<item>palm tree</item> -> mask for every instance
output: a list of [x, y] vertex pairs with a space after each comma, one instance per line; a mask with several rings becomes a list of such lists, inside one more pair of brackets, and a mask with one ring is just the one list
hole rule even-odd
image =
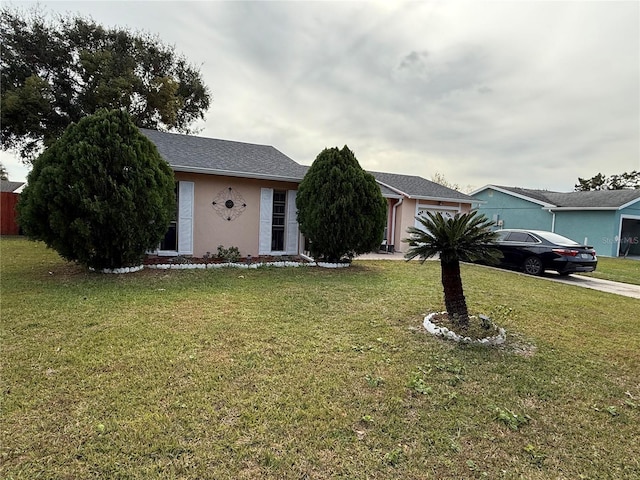
[[452, 218], [446, 218], [440, 213], [427, 212], [427, 217], [415, 217], [425, 229], [410, 226], [407, 230], [411, 237], [402, 240], [411, 246], [404, 257], [409, 260], [419, 257], [422, 263], [428, 258], [439, 255], [441, 267], [441, 278], [443, 287], [446, 310], [451, 321], [463, 329], [468, 327], [469, 321], [469, 316], [463, 290], [460, 268], [460, 261], [466, 262], [481, 261], [488, 263], [494, 263], [501, 255], [500, 251], [491, 246], [496, 236], [489, 228], [494, 224], [483, 215], [477, 215], [477, 211], [464, 214], [457, 214]]

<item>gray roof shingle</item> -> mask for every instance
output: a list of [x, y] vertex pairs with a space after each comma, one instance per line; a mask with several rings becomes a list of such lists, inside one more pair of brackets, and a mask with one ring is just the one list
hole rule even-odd
[[5, 192], [13, 192], [20, 188], [20, 187], [24, 185], [24, 182], [18, 182], [5, 180], [1, 180], [0, 183], [0, 191]]
[[146, 129], [141, 129], [142, 133], [154, 143], [162, 157], [177, 171], [187, 171], [203, 173], [216, 173], [221, 175], [238, 176], [253, 178], [264, 178], [280, 180], [301, 180], [304, 176], [306, 169], [273, 147], [269, 146], [157, 131]]
[[574, 208], [578, 209], [599, 208], [618, 208], [640, 198], [640, 190], [627, 189], [623, 190], [610, 190], [567, 192], [566, 193], [543, 190], [526, 189], [515, 187], [496, 186], [496, 187], [549, 204], [559, 208]]
[[513, 187], [501, 186], [496, 185], [498, 188], [509, 191], [516, 194], [534, 199], [535, 200], [548, 204], [553, 204], [546, 195], [551, 192], [544, 190], [538, 190], [526, 189], [517, 187]]
[[[271, 146], [200, 137], [145, 129], [140, 131], [155, 144], [159, 152], [175, 171], [203, 173], [253, 178], [293, 181], [301, 181], [310, 166], [301, 165]], [[377, 172], [371, 172], [380, 185], [384, 197], [400, 198], [401, 192], [413, 198], [474, 202], [472, 197], [417, 176]]]
[[412, 198], [427, 199], [444, 199], [456, 201], [471, 202], [476, 201], [472, 197], [434, 182], [430, 181], [418, 176], [407, 175], [379, 172], [371, 172], [378, 182], [400, 191]]

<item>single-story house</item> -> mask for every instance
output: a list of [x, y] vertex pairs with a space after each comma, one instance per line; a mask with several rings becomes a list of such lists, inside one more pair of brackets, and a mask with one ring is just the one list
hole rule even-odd
[[630, 255], [640, 255], [640, 190], [611, 190], [568, 192], [567, 193], [491, 185], [487, 185], [469, 194], [479, 202], [478, 211], [496, 222], [499, 228], [521, 228], [551, 231], [594, 247], [598, 255], [611, 257]]
[[[297, 188], [309, 167], [299, 164], [272, 146], [254, 144], [141, 129], [142, 133], [154, 143], [162, 157], [169, 163], [174, 172], [176, 181], [177, 205], [175, 218], [156, 253], [161, 256], [184, 255], [203, 256], [208, 252], [215, 253], [219, 245], [237, 247], [243, 256], [266, 255], [270, 256], [297, 255], [304, 252], [304, 240], [298, 228], [295, 200]], [[474, 198], [417, 176], [372, 172], [375, 177], [389, 206], [388, 219], [384, 242], [388, 250], [401, 251], [401, 239], [406, 237], [407, 226], [416, 224], [415, 217], [428, 211], [438, 211], [448, 214], [470, 211]]]
[[19, 226], [16, 219], [17, 215], [15, 207], [19, 199], [19, 193], [24, 185], [24, 182], [17, 182], [5, 180], [0, 180], [0, 235], [18, 235], [20, 232]]

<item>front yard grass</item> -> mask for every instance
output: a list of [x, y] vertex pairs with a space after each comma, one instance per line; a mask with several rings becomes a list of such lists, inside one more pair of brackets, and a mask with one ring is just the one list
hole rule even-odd
[[603, 279], [631, 284], [640, 285], [640, 261], [636, 259], [605, 257], [598, 257], [598, 264], [595, 272], [587, 273], [581, 275], [591, 276]]
[[435, 339], [422, 331], [423, 313], [443, 310], [438, 262], [357, 262], [349, 269], [287, 268], [161, 271], [148, 270], [126, 275], [98, 275], [64, 262], [41, 244], [19, 239], [1, 239], [1, 393], [0, 477], [10, 479], [55, 478], [305, 479], [349, 478], [355, 479], [504, 478], [509, 479], [640, 478], [640, 366], [640, 329], [638, 300], [474, 265], [461, 266], [470, 314], [487, 313], [508, 330], [507, 344], [501, 348], [465, 347]]

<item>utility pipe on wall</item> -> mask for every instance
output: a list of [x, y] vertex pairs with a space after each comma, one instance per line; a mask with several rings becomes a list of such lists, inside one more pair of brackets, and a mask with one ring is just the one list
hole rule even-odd
[[552, 216], [551, 232], [555, 232], [555, 228], [556, 214], [550, 209], [548, 209], [548, 211]]
[[397, 203], [393, 206], [392, 215], [392, 228], [391, 241], [394, 246], [396, 244], [395, 240], [396, 218], [396, 213], [397, 209], [403, 202], [403, 197], [401, 197]]

